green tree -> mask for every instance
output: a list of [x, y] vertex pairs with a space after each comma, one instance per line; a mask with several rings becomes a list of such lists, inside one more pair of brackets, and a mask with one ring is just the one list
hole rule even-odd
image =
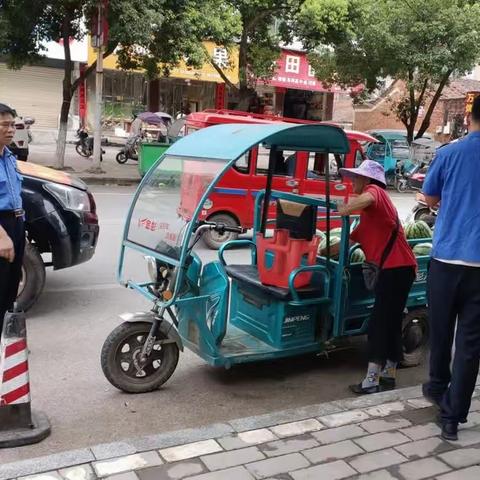
[[406, 127], [409, 142], [413, 140], [421, 109], [428, 105], [425, 114], [416, 134], [416, 138], [421, 137], [429, 127], [432, 114], [444, 88], [454, 76], [460, 76], [469, 72], [480, 59], [480, 30], [478, 26], [480, 15], [480, 5], [477, 1], [454, 0], [336, 0], [338, 7], [337, 11], [345, 20], [346, 28], [330, 37], [330, 42], [318, 42], [318, 35], [324, 36], [324, 4], [326, 0], [307, 0], [309, 14], [300, 25], [300, 35], [312, 50], [310, 57], [318, 77], [326, 81], [349, 85], [363, 83], [370, 92], [380, 87], [387, 77], [404, 81], [406, 86], [406, 94], [392, 104], [393, 111]]
[[[119, 66], [125, 69], [144, 68], [149, 76], [153, 77], [161, 73], [168, 74], [169, 69], [185, 58], [188, 65], [200, 66], [204, 60], [204, 53], [198, 35], [201, 29], [193, 24], [198, 9], [209, 2], [200, 0], [117, 0], [109, 2], [108, 15], [109, 29], [109, 41], [104, 51], [104, 58], [116, 50]], [[0, 25], [6, 27], [0, 29], [0, 55], [6, 56], [9, 67], [20, 68], [26, 64], [41, 60], [44, 52], [46, 42], [63, 40], [65, 60], [60, 126], [57, 144], [56, 167], [63, 169], [68, 115], [73, 95], [80, 84], [95, 68], [97, 64], [90, 65], [80, 77], [73, 79], [73, 63], [71, 59], [69, 39], [82, 39], [87, 32], [89, 24], [98, 2], [98, 0], [3, 0]], [[203, 19], [202, 29], [208, 25], [208, 19]]]

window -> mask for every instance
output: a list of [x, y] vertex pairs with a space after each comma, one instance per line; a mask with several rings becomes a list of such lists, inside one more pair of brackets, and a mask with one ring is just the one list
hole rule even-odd
[[361, 150], [359, 149], [357, 149], [355, 155], [355, 167], [358, 167], [364, 160], [365, 159], [363, 154]]
[[299, 73], [300, 63], [300, 57], [296, 56], [287, 55], [286, 57], [285, 70], [286, 72], [293, 73]]
[[339, 178], [339, 170], [344, 164], [345, 156], [337, 154], [317, 153], [312, 152], [309, 156], [308, 169], [306, 173], [306, 178], [311, 179], [323, 179], [326, 174], [326, 163], [328, 158], [330, 176], [334, 179]]
[[[292, 177], [295, 172], [295, 166], [296, 152], [292, 151], [283, 151], [279, 150], [277, 153], [276, 170], [274, 173], [275, 176], [287, 176]], [[270, 150], [260, 145], [258, 148], [256, 171], [256, 175], [267, 175], [268, 171], [269, 158]]]
[[213, 53], [213, 60], [215, 64], [222, 68], [228, 68], [229, 66], [229, 61], [227, 49], [219, 47], [215, 47]]
[[310, 64], [308, 67], [308, 76], [311, 77], [315, 77], [315, 71]]
[[251, 151], [248, 151], [239, 158], [235, 163], [233, 167], [233, 168], [241, 173], [248, 174], [250, 170]]

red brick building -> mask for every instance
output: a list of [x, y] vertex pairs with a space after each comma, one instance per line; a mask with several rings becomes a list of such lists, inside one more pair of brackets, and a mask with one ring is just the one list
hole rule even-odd
[[[432, 115], [428, 132], [434, 134], [436, 139], [440, 141], [445, 141], [455, 136], [455, 132], [462, 127], [465, 114], [465, 100], [467, 92], [480, 91], [480, 81], [469, 79], [455, 79], [445, 89]], [[401, 81], [395, 81], [379, 96], [371, 101], [355, 106], [354, 113], [354, 129], [365, 131], [375, 129], [405, 129], [404, 125], [398, 120], [392, 110], [392, 105], [405, 94], [405, 84]], [[422, 122], [428, 106], [428, 102], [426, 107], [421, 111], [417, 123], [417, 129]]]

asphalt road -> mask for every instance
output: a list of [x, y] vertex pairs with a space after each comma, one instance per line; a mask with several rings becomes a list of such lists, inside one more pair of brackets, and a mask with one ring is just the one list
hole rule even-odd
[[[190, 427], [347, 397], [349, 384], [360, 380], [366, 366], [365, 343], [362, 338], [353, 349], [336, 352], [328, 357], [305, 357], [236, 367], [228, 371], [212, 368], [190, 352], [182, 353], [176, 373], [162, 389], [149, 394], [129, 395], [118, 391], [107, 382], [101, 371], [99, 357], [102, 345], [109, 332], [121, 322], [117, 316], [123, 312], [148, 309], [150, 305], [138, 295], [117, 285], [115, 275], [123, 223], [133, 191], [132, 187], [93, 187], [99, 211], [101, 234], [95, 257], [86, 264], [62, 271], [48, 273], [45, 291], [39, 302], [29, 313], [28, 323], [31, 383], [34, 408], [46, 412], [52, 422], [52, 436], [38, 445], [0, 451], [0, 464], [105, 442]], [[425, 378], [425, 366], [400, 371], [399, 386], [416, 385]], [[393, 194], [401, 216], [405, 217], [414, 202], [411, 195]], [[213, 258], [214, 253], [202, 247], [203, 258]], [[233, 254], [239, 259], [246, 258], [246, 251]]]

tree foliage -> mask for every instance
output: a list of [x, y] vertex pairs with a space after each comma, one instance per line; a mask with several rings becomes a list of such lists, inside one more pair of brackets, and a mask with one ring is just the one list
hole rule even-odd
[[[480, 30], [478, 22], [480, 15], [480, 4], [474, 1], [460, 0], [425, 0], [421, 2], [414, 0], [338, 0], [338, 14], [345, 16], [347, 27], [338, 35], [331, 36], [332, 42], [315, 44], [315, 50], [310, 56], [317, 75], [326, 81], [349, 85], [363, 83], [369, 92], [379, 88], [387, 77], [405, 81], [407, 93], [393, 105], [396, 115], [405, 124], [410, 142], [413, 138], [420, 110], [428, 105], [426, 113], [416, 135], [420, 138], [429, 126], [431, 116], [444, 88], [454, 75], [465, 75], [480, 59]], [[313, 21], [310, 30], [305, 30], [305, 41], [311, 45], [317, 31], [323, 34], [322, 19], [320, 13], [320, 21]], [[321, 13], [324, 0], [309, 0], [314, 5]], [[312, 13], [311, 18], [317, 18]]]

